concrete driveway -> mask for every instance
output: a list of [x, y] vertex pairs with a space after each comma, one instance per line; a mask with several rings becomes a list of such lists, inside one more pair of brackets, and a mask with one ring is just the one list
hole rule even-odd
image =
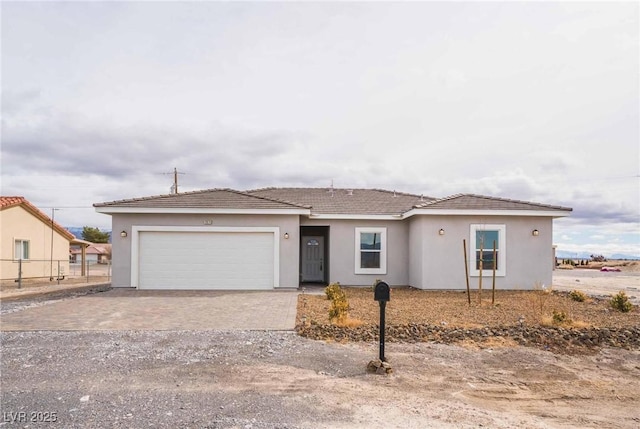
[[7, 314], [1, 316], [0, 331], [72, 330], [294, 330], [298, 291], [267, 291], [253, 292], [221, 291], [144, 291], [120, 288], [90, 295], [50, 302]]

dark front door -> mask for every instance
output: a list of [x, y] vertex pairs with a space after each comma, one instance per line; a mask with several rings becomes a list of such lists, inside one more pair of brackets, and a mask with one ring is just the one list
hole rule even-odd
[[325, 268], [324, 253], [324, 236], [302, 236], [302, 243], [301, 255], [302, 263], [302, 282], [324, 282], [325, 278], [324, 273]]

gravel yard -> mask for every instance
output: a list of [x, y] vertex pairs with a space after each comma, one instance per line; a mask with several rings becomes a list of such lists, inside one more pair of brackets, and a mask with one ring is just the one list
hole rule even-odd
[[377, 345], [360, 343], [340, 344], [309, 340], [290, 332], [259, 332], [111, 331], [103, 332], [2, 332], [2, 427], [93, 428], [417, 428], [523, 428], [637, 428], [640, 423], [637, 399], [640, 395], [640, 352], [606, 348], [591, 356], [559, 355], [530, 348], [457, 346], [425, 343], [388, 345], [387, 352], [395, 372], [386, 376], [365, 374], [366, 363], [377, 355]]
[[[640, 309], [636, 307], [630, 313], [622, 313], [611, 308], [608, 299], [587, 298], [586, 302], [577, 302], [570, 298], [567, 293], [556, 293], [552, 291], [496, 291], [495, 304], [491, 304], [491, 291], [483, 291], [482, 305], [478, 303], [477, 290], [471, 290], [471, 305], [465, 292], [453, 291], [428, 291], [409, 288], [392, 289], [391, 300], [386, 305], [386, 324], [424, 323], [454, 327], [476, 327], [506, 325], [519, 325], [521, 317], [526, 325], [552, 324], [553, 311], [564, 312], [573, 323], [566, 322], [565, 326], [580, 325], [608, 327], [613, 326], [640, 326]], [[349, 316], [366, 324], [377, 324], [379, 319], [379, 306], [373, 299], [372, 288], [344, 288], [350, 307]], [[300, 295], [298, 309], [299, 323], [304, 316], [308, 323], [329, 324], [328, 313], [330, 303], [325, 295]]]
[[[586, 353], [567, 354], [561, 350], [521, 347], [509, 337], [490, 337], [480, 342], [463, 338], [448, 344], [427, 340], [423, 342], [389, 342], [385, 353], [394, 370], [390, 375], [367, 374], [365, 365], [379, 354], [377, 341], [317, 341], [286, 331], [47, 331], [1, 332], [0, 427], [45, 428], [397, 428], [640, 428], [640, 347], [594, 347]], [[465, 294], [448, 292], [449, 305], [435, 299], [436, 293], [422, 306], [419, 291], [394, 290], [388, 308], [388, 324], [419, 319], [440, 329], [474, 329], [487, 324], [516, 323], [516, 316], [529, 309], [524, 323], [533, 325], [540, 302], [519, 293], [498, 293], [498, 306], [490, 306], [490, 292], [485, 291], [483, 304], [468, 306]], [[549, 294], [542, 308], [549, 310], [569, 305], [573, 320], [630, 330], [639, 329], [638, 313], [616, 314], [596, 299], [582, 306], [566, 302], [564, 295]], [[352, 292], [352, 316], [364, 322], [376, 320], [378, 308], [368, 289]], [[298, 303], [306, 303], [297, 317], [324, 323], [327, 302], [322, 296], [304, 295]], [[76, 295], [58, 296], [51, 300], [44, 298], [2, 303], [2, 314], [18, 312], [64, 300], [79, 300]], [[581, 278], [582, 286], [590, 284]], [[402, 293], [408, 298], [403, 304]]]
[[[635, 306], [628, 312], [621, 312], [611, 307], [610, 297], [591, 297], [584, 295], [584, 303], [572, 299], [568, 292], [556, 292], [549, 289], [530, 291], [496, 291], [493, 305], [491, 291], [483, 291], [481, 303], [476, 289], [471, 291], [471, 305], [466, 292], [417, 290], [412, 288], [398, 288], [391, 291], [391, 299], [386, 306], [386, 340], [392, 342], [427, 342], [450, 343], [473, 342], [482, 345], [498, 342], [531, 346], [560, 353], [591, 353], [598, 347], [607, 346], [640, 349], [640, 308]], [[379, 307], [373, 299], [372, 288], [343, 288], [350, 307], [348, 319], [341, 323], [330, 323], [328, 315], [331, 302], [323, 295], [300, 295], [298, 303], [298, 332], [305, 337], [321, 340], [350, 341], [374, 341], [378, 335]]]

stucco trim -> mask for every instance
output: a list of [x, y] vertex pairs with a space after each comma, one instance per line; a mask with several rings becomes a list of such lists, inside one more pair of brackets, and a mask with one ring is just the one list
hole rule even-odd
[[403, 220], [403, 214], [391, 215], [370, 215], [348, 214], [312, 214], [308, 217], [311, 219], [352, 220]]
[[248, 233], [259, 232], [272, 233], [274, 236], [273, 260], [274, 258], [274, 288], [279, 287], [280, 275], [279, 269], [280, 263], [280, 227], [211, 227], [173, 226], [162, 226], [132, 225], [131, 230], [131, 287], [135, 288], [139, 288], [139, 234], [146, 231], [157, 232], [193, 232], [214, 233], [219, 232]]
[[484, 210], [462, 209], [412, 209], [402, 214], [384, 215], [336, 214], [309, 214], [309, 219], [332, 220], [404, 220], [417, 215], [453, 216], [457, 215], [464, 216], [512, 216], [535, 217], [551, 217], [555, 218], [568, 216], [572, 213], [568, 211], [544, 210]]

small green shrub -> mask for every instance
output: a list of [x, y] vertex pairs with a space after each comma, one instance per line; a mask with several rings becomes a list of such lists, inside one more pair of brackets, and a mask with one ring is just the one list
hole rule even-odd
[[627, 296], [624, 291], [620, 291], [619, 293], [613, 296], [610, 302], [611, 306], [615, 309], [622, 312], [629, 312], [633, 308], [633, 304], [629, 300]]
[[325, 289], [326, 296], [331, 300], [331, 305], [329, 309], [329, 318], [331, 322], [337, 321], [335, 322], [341, 323], [348, 319], [349, 304], [345, 293], [340, 286], [339, 283], [333, 283]]
[[570, 298], [575, 301], [580, 302], [584, 302], [587, 298], [586, 294], [581, 291], [577, 290], [572, 290], [569, 294]]
[[547, 302], [551, 295], [552, 288], [545, 285], [537, 281], [534, 285], [534, 289], [528, 297], [529, 297], [532, 307], [537, 319], [541, 319], [545, 313], [548, 314], [548, 310], [546, 310], [546, 306]]
[[347, 319], [348, 315], [349, 305], [345, 295], [341, 295], [343, 296], [338, 297], [332, 301], [331, 306], [329, 310], [329, 318], [331, 322], [336, 321], [340, 323]]
[[327, 297], [328, 300], [333, 300], [335, 295], [341, 292], [342, 292], [339, 282], [331, 283], [331, 284], [325, 288], [325, 293]]
[[554, 324], [561, 324], [569, 321], [567, 315], [564, 311], [556, 311], [555, 309], [553, 310], [552, 319]]

